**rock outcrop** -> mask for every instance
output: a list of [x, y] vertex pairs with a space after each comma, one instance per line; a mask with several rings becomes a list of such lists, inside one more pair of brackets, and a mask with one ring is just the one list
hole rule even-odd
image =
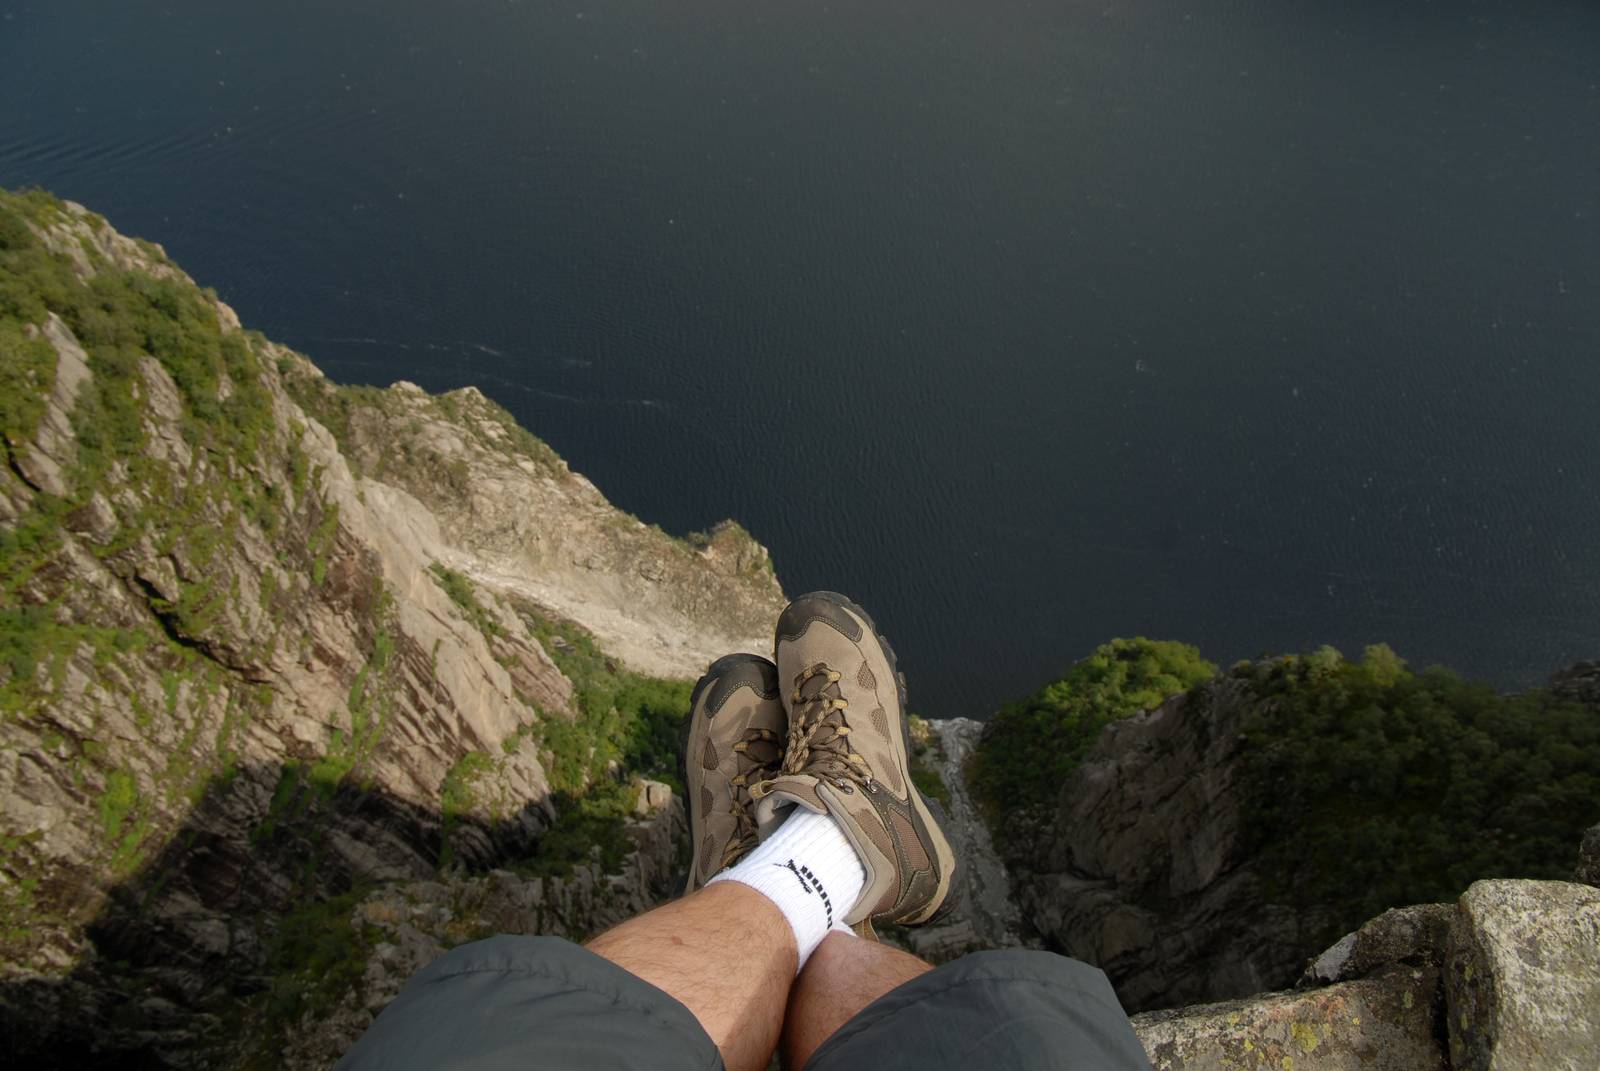
[[1600, 711], [1600, 661], [1583, 661], [1561, 670], [1553, 675], [1550, 682], [1550, 691]]
[[641, 672], [670, 677], [698, 675], [710, 661], [733, 650], [770, 651], [774, 607], [782, 597], [767, 551], [736, 523], [728, 520], [685, 541], [674, 539], [613, 507], [594, 485], [472, 387], [435, 397], [404, 381], [382, 392], [334, 387], [306, 360], [277, 346], [267, 346], [293, 397], [335, 427], [341, 452], [356, 474], [415, 499], [427, 514], [408, 534], [426, 543], [430, 556], [464, 573], [487, 592], [528, 600], [585, 626], [607, 653]]
[[1474, 883], [1455, 905], [1423, 905], [1389, 911], [1338, 942], [1309, 966], [1300, 990], [1230, 1002], [1139, 1014], [1132, 1021], [1157, 1071], [1222, 1071], [1242, 1068], [1305, 1071], [1415, 1071], [1419, 1069], [1576, 1071], [1600, 1066], [1600, 893], [1585, 886], [1560, 882], [1494, 880]]
[[1240, 1069], [1311, 1071], [1443, 1071], [1450, 1066], [1438, 1042], [1438, 968], [1391, 966], [1367, 977], [1305, 992], [1288, 992], [1247, 999], [1136, 1015], [1132, 1022], [1156, 1071], [1234, 1071]]
[[1294, 980], [1304, 960], [1302, 934], [1320, 922], [1270, 902], [1261, 875], [1245, 865], [1251, 847], [1244, 838], [1240, 810], [1245, 794], [1238, 785], [1239, 724], [1255, 701], [1243, 682], [1220, 680], [1111, 726], [1062, 790], [1061, 803], [1048, 829], [1039, 831], [1035, 869], [1020, 868], [1014, 877], [1023, 916], [1048, 946], [1102, 967], [1113, 980], [1125, 1005], [1134, 1010], [1165, 1007], [1276, 988]]

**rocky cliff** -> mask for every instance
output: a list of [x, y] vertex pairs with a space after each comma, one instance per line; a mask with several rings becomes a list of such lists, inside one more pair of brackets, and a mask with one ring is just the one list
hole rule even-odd
[[1017, 884], [1023, 914], [1051, 947], [1101, 966], [1116, 980], [1123, 1003], [1131, 1009], [1158, 1008], [1279, 988], [1297, 975], [1307, 954], [1306, 931], [1319, 932], [1326, 920], [1310, 919], [1288, 903], [1275, 903], [1266, 886], [1271, 876], [1248, 864], [1252, 854], [1241, 810], [1249, 798], [1240, 781], [1241, 722], [1254, 700], [1242, 682], [1224, 682], [1178, 696], [1152, 711], [1113, 724], [1061, 793], [1061, 804], [1042, 835], [1035, 870], [1020, 869]]
[[640, 767], [668, 698], [717, 653], [765, 647], [782, 596], [763, 549], [731, 523], [691, 543], [670, 538], [626, 515], [474, 389], [434, 398], [404, 383], [383, 391], [332, 387], [308, 361], [241, 328], [235, 315], [149, 244], [124, 238], [88, 210], [39, 195], [0, 195], [0, 337], [6, 465], [0, 469], [0, 705], [0, 877], [3, 1028], [8, 1051], [67, 1063], [134, 1049], [179, 1062], [208, 1062], [218, 1043], [297, 1005], [275, 977], [298, 967], [281, 921], [295, 910], [384, 882], [432, 880], [443, 867], [476, 872], [535, 854], [586, 792], [618, 766]]
[[[1101, 965], [1132, 1011], [1227, 999], [1289, 985], [1317, 950], [1389, 906], [1456, 897], [1482, 877], [1565, 878], [1572, 874], [1572, 848], [1600, 813], [1600, 704], [1594, 703], [1592, 666], [1562, 671], [1547, 687], [1508, 697], [1436, 669], [1414, 674], [1388, 648], [1374, 648], [1355, 662], [1330, 649], [1236, 666], [1142, 711], [1135, 705], [1108, 721], [1044, 805], [999, 808], [1004, 849], [1027, 934], [1049, 948]], [[1034, 724], [997, 719], [979, 751], [993, 738]]]

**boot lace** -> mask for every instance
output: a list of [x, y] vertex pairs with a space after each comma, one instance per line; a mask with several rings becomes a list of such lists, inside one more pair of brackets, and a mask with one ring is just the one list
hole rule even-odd
[[758, 826], [752, 810], [752, 800], [749, 788], [752, 775], [762, 778], [771, 772], [781, 758], [779, 736], [768, 728], [750, 727], [733, 749], [738, 756], [737, 763], [738, 773], [729, 780], [734, 790], [729, 808], [735, 819], [735, 832], [724, 848], [722, 867], [731, 866], [746, 853], [756, 847], [758, 840]]
[[811, 775], [829, 782], [846, 792], [853, 792], [855, 784], [869, 789], [874, 785], [873, 771], [864, 758], [850, 749], [848, 739], [851, 729], [843, 712], [849, 707], [838, 685], [842, 675], [821, 662], [804, 670], [796, 679], [796, 688], [791, 698], [791, 713], [787, 742], [780, 769], [783, 775]]

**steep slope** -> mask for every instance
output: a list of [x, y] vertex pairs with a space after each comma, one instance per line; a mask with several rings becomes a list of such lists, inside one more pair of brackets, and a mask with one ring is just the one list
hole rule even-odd
[[0, 473], [0, 906], [4, 1038], [10, 1051], [70, 1063], [95, 1051], [152, 1050], [169, 1060], [199, 1062], [264, 986], [284, 914], [372, 882], [432, 878], [441, 865], [478, 869], [529, 855], [614, 760], [645, 768], [688, 685], [656, 683], [635, 671], [685, 679], [716, 653], [764, 645], [782, 596], [763, 549], [731, 525], [690, 546], [623, 514], [475, 390], [432, 399], [406, 384], [384, 391], [333, 388], [303, 359], [250, 332], [151, 245], [121, 237], [92, 212], [39, 194], [0, 194], [0, 406], [6, 462]]

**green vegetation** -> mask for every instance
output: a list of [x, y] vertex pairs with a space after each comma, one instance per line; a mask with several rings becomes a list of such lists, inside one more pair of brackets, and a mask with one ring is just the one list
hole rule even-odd
[[1455, 898], [1474, 880], [1491, 877], [1568, 878], [1582, 831], [1600, 818], [1600, 713], [1538, 691], [1508, 696], [1438, 669], [1414, 674], [1387, 646], [1376, 646], [1352, 663], [1331, 648], [1235, 668], [1233, 675], [1250, 683], [1260, 699], [1246, 718], [1243, 769], [1249, 797], [1246, 832], [1261, 853], [1260, 871], [1273, 882], [1272, 897], [1300, 908], [1302, 918], [1323, 920], [1306, 944], [1318, 948], [1390, 906]]
[[1003, 817], [1017, 810], [1052, 806], [1062, 785], [1109, 723], [1161, 704], [1166, 699], [1214, 676], [1217, 670], [1190, 645], [1169, 641], [1154, 641], [1142, 638], [1112, 640], [1072, 667], [1064, 676], [1027, 698], [1000, 708], [966, 770], [969, 782], [998, 832], [1003, 833]]
[[372, 890], [358, 887], [331, 898], [305, 904], [282, 918], [267, 949], [267, 967], [272, 979], [265, 1003], [265, 1042], [253, 1066], [277, 1067], [281, 1062], [274, 1046], [309, 1010], [325, 1009], [352, 990], [359, 989], [369, 954], [380, 936], [379, 930], [357, 923], [354, 909]]
[[517, 865], [517, 871], [533, 876], [567, 876], [576, 867], [596, 858], [604, 872], [615, 873], [634, 846], [625, 832], [625, 823], [633, 808], [638, 791], [634, 784], [603, 779], [582, 794], [558, 791], [552, 799], [558, 815], [556, 822], [541, 836], [537, 854]]
[[99, 813], [103, 832], [111, 852], [110, 866], [114, 874], [121, 875], [128, 873], [142, 860], [141, 845], [149, 829], [149, 820], [140, 815], [141, 798], [134, 777], [124, 770], [114, 769], [106, 776], [106, 786], [99, 799]]
[[574, 686], [578, 717], [572, 721], [546, 715], [539, 731], [541, 744], [550, 760], [546, 765], [554, 788], [576, 794], [615, 761], [633, 774], [669, 783], [680, 793], [678, 732], [689, 705], [691, 682], [648, 677], [625, 669], [608, 658], [584, 629], [543, 616], [525, 607], [519, 609], [525, 622]]
[[339, 509], [336, 503], [331, 503], [324, 506], [322, 516], [312, 534], [309, 544], [309, 549], [312, 555], [311, 579], [313, 586], [320, 587], [326, 578], [326, 570], [329, 554], [338, 528]]
[[949, 790], [937, 771], [930, 768], [913, 765], [911, 772], [911, 779], [916, 788], [926, 797], [937, 799], [942, 805], [949, 806], [950, 802]]
[[493, 770], [494, 760], [486, 753], [474, 751], [466, 754], [448, 771], [441, 787], [441, 813], [447, 823], [472, 808], [475, 802], [474, 783]]
[[44, 337], [28, 338], [21, 324], [11, 320], [0, 320], [0, 435], [8, 455], [35, 434], [55, 384], [56, 357], [53, 347]]
[[486, 753], [474, 751], [466, 754], [453, 765], [446, 775], [441, 786], [440, 812], [442, 821], [441, 846], [438, 866], [442, 869], [452, 864], [454, 855], [452, 836], [461, 816], [471, 811], [478, 803], [476, 786], [479, 781], [493, 772], [495, 761]]
[[[288, 392], [300, 406], [333, 434], [348, 462], [359, 474], [363, 451], [358, 448], [356, 430], [365, 415], [369, 429], [374, 418], [403, 419], [411, 402], [381, 387], [332, 384], [304, 362], [283, 355], [276, 364]], [[567, 468], [556, 451], [520, 425], [508, 411], [479, 394], [471, 398], [465, 390], [427, 397], [422, 403], [469, 435], [480, 445], [513, 460], [527, 459], [553, 474], [564, 474]], [[447, 460], [412, 436], [401, 436], [391, 444], [394, 454], [386, 452], [376, 458], [375, 471], [364, 473], [380, 479], [393, 470], [410, 477], [427, 470], [429, 477], [460, 495], [466, 492], [466, 462], [460, 458]], [[413, 417], [408, 431], [417, 427]]]
[[125, 771], [113, 770], [106, 777], [106, 786], [99, 800], [99, 811], [103, 831], [108, 841], [117, 842], [121, 839], [124, 825], [139, 800], [136, 784], [132, 776]]
[[949, 790], [936, 766], [943, 757], [942, 746], [931, 736], [931, 730], [926, 720], [916, 715], [909, 715], [908, 722], [911, 748], [910, 761], [910, 773], [913, 784], [924, 796], [936, 799], [947, 808], [951, 802]]
[[[205, 636], [231, 593], [216, 577], [181, 584], [172, 600], [147, 594], [161, 629], [96, 628], [61, 611], [70, 593], [52, 566], [62, 545], [63, 527], [116, 472], [120, 491], [133, 490], [146, 507], [116, 506], [120, 531], [93, 552], [108, 560], [142, 540], [202, 571], [244, 518], [277, 523], [279, 511], [274, 495], [242, 467], [259, 458], [271, 426], [271, 406], [254, 352], [241, 334], [223, 332], [210, 298], [180, 276], [117, 268], [66, 227], [105, 227], [99, 217], [75, 215], [42, 191], [0, 194], [0, 445], [13, 472], [39, 420], [54, 380], [55, 354], [48, 342], [27, 337], [29, 329], [56, 314], [84, 347], [91, 376], [78, 390], [72, 419], [78, 455], [67, 467], [64, 494], [34, 493], [20, 517], [0, 530], [0, 598], [9, 608], [0, 614], [0, 701], [9, 713], [27, 709], [56, 688], [67, 658], [87, 643], [97, 661], [167, 644], [171, 661], [186, 664], [186, 642]], [[140, 366], [163, 367], [176, 389], [177, 423], [195, 462], [186, 468], [144, 453], [146, 415], [159, 404]], [[95, 273], [81, 278], [71, 256], [53, 251], [42, 236], [50, 227], [51, 241], [76, 245]]]
[[[1242, 703], [1239, 778], [1245, 840], [1269, 902], [1292, 905], [1305, 928], [1303, 943], [1312, 952], [1390, 906], [1454, 899], [1474, 880], [1490, 877], [1566, 878], [1582, 831], [1600, 818], [1600, 712], [1538, 691], [1509, 696], [1435, 668], [1415, 674], [1390, 648], [1375, 645], [1354, 663], [1332, 648], [1235, 666], [1229, 673], [1246, 691], [1195, 690], [1195, 702]], [[1006, 843], [1007, 817], [1027, 811], [1046, 819], [1062, 784], [1109, 723], [1209, 681], [1214, 671], [1193, 648], [1178, 644], [1119, 640], [1107, 645], [1031, 698], [1001, 710], [968, 767], [969, 782], [990, 811], [1002, 849], [1012, 855], [1023, 846]]]
[[[683, 536], [683, 543], [695, 550], [704, 551], [714, 547], [726, 553], [740, 555], [748, 549], [758, 547], [757, 542], [750, 532], [737, 522], [727, 518], [708, 530], [692, 531]], [[762, 553], [754, 556], [741, 567], [746, 575], [775, 575], [774, 565], [769, 555]]]
[[355, 452], [352, 448], [351, 422], [357, 413], [366, 408], [382, 410], [385, 403], [385, 390], [371, 386], [337, 385], [328, 382], [306, 363], [290, 356], [281, 356], [277, 362], [277, 368], [291, 397], [311, 416], [330, 431], [350, 464], [355, 465]]
[[491, 640], [504, 634], [504, 630], [492, 613], [478, 601], [473, 584], [464, 574], [446, 567], [440, 563], [435, 562], [430, 565], [430, 571], [443, 591], [463, 611], [467, 618], [484, 636], [486, 640]]
[[[602, 868], [613, 872], [632, 848], [624, 827], [637, 795], [636, 780], [642, 778], [664, 781], [681, 794], [679, 729], [689, 705], [690, 682], [652, 678], [624, 669], [606, 656], [587, 631], [519, 604], [516, 611], [574, 687], [576, 718], [569, 719], [545, 711], [527, 732], [536, 738], [554, 793], [552, 800], [557, 816], [554, 825], [541, 836], [536, 854], [517, 866], [530, 875], [563, 875], [590, 859], [594, 851]], [[502, 742], [507, 754], [515, 751], [520, 735]], [[614, 762], [626, 781], [612, 774]]]
[[106, 627], [59, 623], [49, 606], [22, 606], [0, 609], [0, 669], [5, 671], [0, 683], [0, 713], [21, 716], [34, 707], [40, 698], [56, 687], [70, 657], [85, 647], [97, 663], [104, 663], [120, 655], [140, 651], [155, 641], [151, 632], [135, 628]]
[[[139, 361], [148, 355], [158, 360], [177, 386], [183, 408], [181, 430], [191, 444], [234, 456], [252, 456], [270, 423], [270, 399], [259, 378], [260, 369], [250, 345], [239, 334], [224, 334], [208, 298], [185, 280], [105, 267], [87, 279], [79, 279], [69, 257], [52, 252], [27, 224], [50, 218], [47, 195], [0, 193], [0, 322], [9, 324], [4, 340], [16, 341], [24, 324], [42, 324], [50, 313], [60, 316], [88, 353], [94, 388], [79, 400], [80, 486], [99, 477], [113, 460], [129, 458], [143, 440], [141, 416], [144, 403], [135, 395]], [[42, 383], [37, 367], [44, 355], [37, 347], [0, 345], [0, 383]], [[25, 426], [27, 414], [6, 412], [6, 431]]]

